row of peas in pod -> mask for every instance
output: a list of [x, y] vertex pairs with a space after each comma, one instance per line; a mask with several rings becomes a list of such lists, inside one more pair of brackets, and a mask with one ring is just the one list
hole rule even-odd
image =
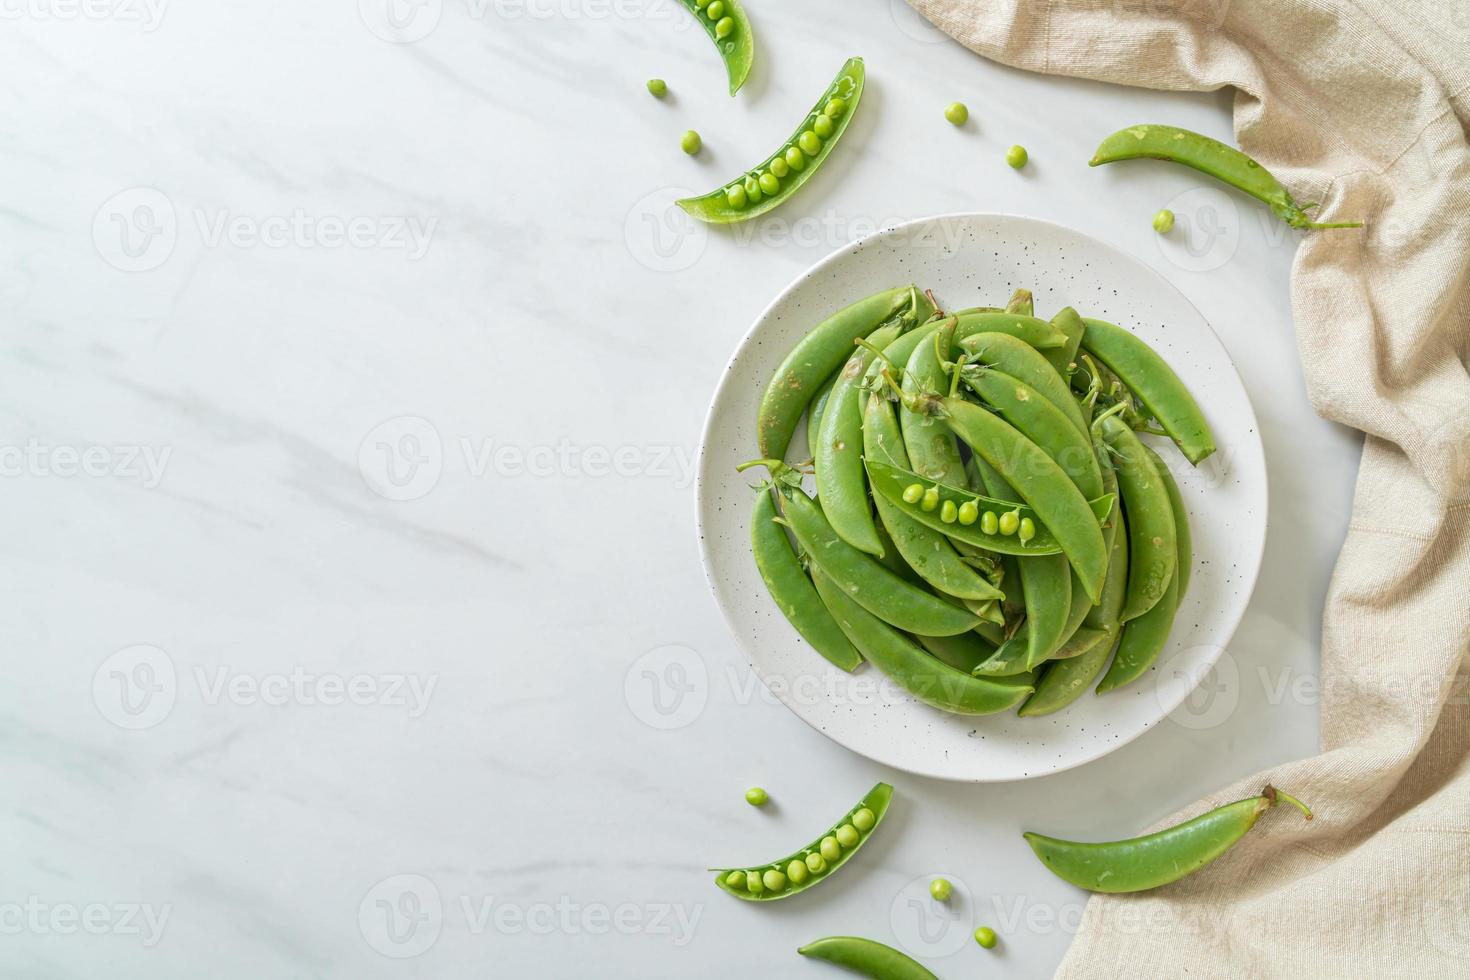
[[[1167, 642], [1193, 563], [1188, 513], [1167, 465], [1139, 435], [1165, 436], [1195, 466], [1215, 451], [1213, 438], [1200, 406], [1164, 359], [1131, 331], [1065, 307], [1046, 320], [1036, 316], [1031, 292], [1018, 289], [1005, 306], [941, 311], [930, 294], [908, 284], [860, 300], [815, 325], [778, 367], [760, 403], [757, 420], [760, 458], [740, 468], [764, 466], [770, 475], [756, 497], [750, 534], [757, 567], [779, 609], [822, 657], [850, 672], [867, 660], [913, 696], [941, 710], [974, 716], [1016, 708], [1022, 716], [1050, 714], [1069, 706], [1090, 688], [1102, 695], [1137, 680], [1152, 667]], [[804, 420], [810, 457], [788, 461], [788, 449]], [[803, 487], [814, 476], [815, 499]]]

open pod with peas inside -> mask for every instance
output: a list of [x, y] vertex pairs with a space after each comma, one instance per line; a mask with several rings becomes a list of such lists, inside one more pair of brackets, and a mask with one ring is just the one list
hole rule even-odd
[[746, 901], [770, 901], [782, 899], [810, 888], [829, 877], [848, 860], [867, 840], [886, 814], [893, 792], [892, 785], [880, 782], [852, 809], [807, 847], [781, 859], [763, 864], [717, 870], [714, 883], [725, 892]]
[[[1026, 556], [1058, 554], [1063, 550], [1050, 531], [1027, 504], [1000, 500], [931, 480], [912, 471], [882, 463], [874, 459], [864, 459], [872, 489], [908, 516], [958, 541], [997, 553]], [[1106, 494], [1087, 503], [1101, 526], [1113, 510], [1116, 495]]]
[[729, 95], [734, 96], [747, 79], [754, 60], [754, 40], [750, 23], [738, 0], [682, 0], [683, 5], [695, 16], [717, 47], [726, 66], [729, 82]]
[[678, 204], [693, 217], [709, 223], [722, 224], [741, 222], [768, 212], [786, 201], [819, 170], [844, 133], [856, 110], [864, 89], [865, 71], [862, 58], [852, 58], [843, 67], [822, 97], [784, 145], [758, 166], [741, 177], [703, 196], [678, 200]]

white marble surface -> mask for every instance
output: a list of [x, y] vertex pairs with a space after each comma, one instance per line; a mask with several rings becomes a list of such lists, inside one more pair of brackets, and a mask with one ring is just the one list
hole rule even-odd
[[[921, 26], [900, 2], [750, 3], [761, 59], [745, 92], [730, 100], [715, 52], [671, 0], [427, 0], [408, 10], [415, 43], [382, 41], [378, 0], [175, 5], [163, 0], [30, 0], [5, 7], [0, 53], [10, 82], [0, 96], [0, 426], [4, 690], [0, 697], [5, 807], [0, 843], [0, 952], [8, 975], [31, 977], [816, 977], [792, 949], [821, 934], [856, 933], [909, 944], [941, 976], [1047, 977], [1065, 950], [1083, 898], [1034, 863], [1018, 831], [1121, 835], [1251, 770], [1313, 751], [1319, 607], [1346, 520], [1359, 440], [1313, 417], [1304, 397], [1290, 324], [1287, 277], [1296, 241], [1246, 203], [1150, 163], [1098, 172], [1083, 166], [1098, 138], [1129, 121], [1171, 121], [1228, 137], [1228, 96], [1149, 93], [1036, 77], [986, 63]], [[1261, 414], [1273, 510], [1262, 581], [1207, 704], [1202, 701], [1101, 762], [1025, 785], [953, 786], [881, 769], [827, 741], [766, 696], [744, 668], [704, 585], [693, 534], [692, 464], [706, 403], [733, 345], [773, 294], [819, 257], [878, 224], [961, 208], [1030, 213], [1109, 239], [1163, 271], [1215, 323]], [[705, 189], [770, 150], [849, 53], [867, 57], [871, 88], [844, 147], [802, 195], [760, 227], [692, 234], [663, 220], [672, 188]], [[774, 907], [746, 907], [711, 888], [705, 867], [787, 851], [881, 777], [901, 793], [880, 840], [823, 892]], [[962, 922], [921, 932], [915, 880], [940, 871], [966, 887]], [[1171, 200], [1185, 227], [1161, 249], [1147, 219]], [[1002, 932], [998, 960], [966, 940], [972, 917]], [[955, 132], [939, 113], [954, 98], [969, 102], [974, 122]], [[1029, 146], [1033, 166], [1018, 176], [1001, 159], [1013, 141]], [[677, 135], [691, 125], [705, 134], [705, 154], [684, 158]], [[759, 782], [777, 803], [757, 813], [740, 796]], [[641, 86], [650, 74], [668, 78], [673, 96], [655, 102]]]

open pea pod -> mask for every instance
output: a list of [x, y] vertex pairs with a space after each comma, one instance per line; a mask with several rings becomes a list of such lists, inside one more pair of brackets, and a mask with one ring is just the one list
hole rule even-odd
[[[873, 490], [912, 518], [958, 541], [994, 552], [1023, 556], [1057, 554], [1062, 550], [1055, 538], [1029, 506], [1001, 500], [930, 480], [916, 473], [871, 459], [864, 460]], [[1035, 535], [1023, 543], [1017, 533], [1005, 534], [983, 530], [990, 522], [983, 517], [987, 513], [999, 515], [1014, 513], [1019, 520], [1029, 519], [1035, 527]], [[1112, 513], [1116, 495], [1107, 494], [1087, 503], [1100, 524]], [[933, 509], [925, 509], [922, 494], [932, 488], [937, 490], [938, 500]], [[964, 507], [968, 503], [975, 504], [976, 520], [967, 524], [961, 522], [972, 512]], [[916, 485], [922, 489], [918, 501], [908, 499]], [[955, 520], [949, 523], [942, 518], [949, 513], [955, 514]]]
[[716, 870], [715, 883], [720, 889], [745, 901], [761, 902], [779, 900], [806, 890], [826, 880], [849, 860], [868, 839], [883, 819], [893, 796], [893, 786], [880, 782], [840, 819], [804, 848], [777, 860], [761, 864]]
[[746, 174], [707, 194], [677, 201], [678, 205], [696, 219], [715, 224], [737, 223], [759, 216], [781, 205], [800, 189], [821, 167], [838, 143], [854, 115], [864, 90], [865, 70], [862, 58], [852, 58], [845, 65], [793, 134], [776, 152]]
[[733, 97], [746, 81], [754, 61], [754, 37], [750, 22], [739, 0], [682, 0], [683, 4], [700, 23], [718, 49], [726, 68], [729, 81], [729, 94]]

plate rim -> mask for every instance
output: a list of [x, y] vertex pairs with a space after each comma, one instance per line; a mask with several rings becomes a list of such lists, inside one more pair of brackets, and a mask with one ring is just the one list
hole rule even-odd
[[1103, 759], [1153, 730], [1196, 690], [1233, 640], [1254, 596], [1264, 561], [1267, 534], [1264, 529], [1250, 571], [1245, 600], [1228, 620], [1223, 642], [1196, 670], [1192, 684], [1181, 686], [1179, 697], [1159, 701], [1161, 709], [1157, 717], [1125, 736], [1109, 742], [1100, 752], [1047, 770], [998, 777], [954, 775], [917, 769], [876, 757], [847, 743], [815, 723], [791, 705], [781, 691], [771, 689], [764, 674], [739, 638], [741, 634], [715, 580], [704, 514], [710, 436], [715, 423], [715, 410], [727, 388], [733, 381], [735, 364], [754, 342], [757, 333], [776, 308], [809, 279], [865, 244], [927, 224], [980, 219], [1007, 219], [1047, 226], [1081, 237], [1138, 266], [1168, 286], [1203, 322], [1210, 338], [1219, 346], [1244, 398], [1253, 446], [1260, 461], [1260, 518], [1263, 528], [1269, 528], [1270, 484], [1258, 414], [1237, 365], [1211, 321], [1179, 287], [1154, 266], [1134, 254], [1072, 226], [1044, 218], [1001, 211], [955, 211], [923, 216], [879, 229], [873, 233], [837, 247], [800, 272], [764, 306], [738, 340], [724, 364], [705, 413], [695, 465], [695, 529], [704, 578], [727, 629], [752, 672], [776, 699], [803, 723], [839, 747], [874, 763], [921, 777], [956, 783], [987, 784], [1018, 782], [1060, 774]]

